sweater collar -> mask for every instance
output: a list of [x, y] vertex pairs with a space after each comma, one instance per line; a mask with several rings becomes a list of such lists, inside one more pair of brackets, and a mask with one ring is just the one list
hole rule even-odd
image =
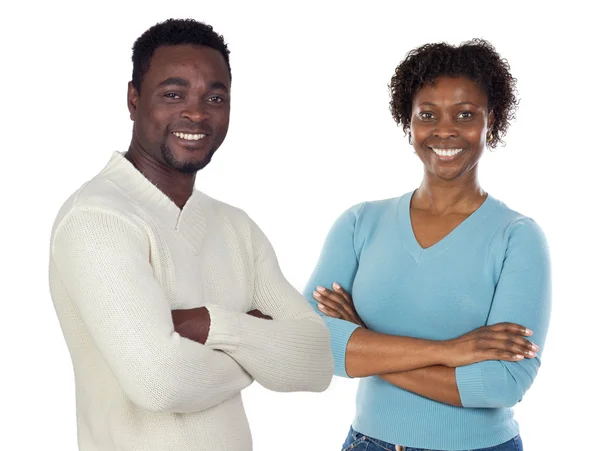
[[190, 197], [182, 209], [181, 209], [165, 194], [139, 171], [130, 161], [125, 158], [124, 153], [118, 151], [113, 153], [108, 163], [103, 170], [102, 174], [116, 184], [124, 191], [131, 196], [133, 200], [154, 215], [159, 217], [173, 229], [178, 230], [188, 222], [197, 223], [204, 223], [201, 212], [206, 205], [207, 196], [194, 188]]

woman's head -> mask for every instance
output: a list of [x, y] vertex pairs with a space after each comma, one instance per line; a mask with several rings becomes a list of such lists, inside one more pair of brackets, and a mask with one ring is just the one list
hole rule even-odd
[[493, 149], [502, 140], [518, 106], [516, 95], [516, 79], [512, 77], [508, 63], [502, 58], [489, 43], [483, 40], [473, 40], [456, 47], [444, 43], [428, 44], [411, 51], [396, 69], [390, 85], [391, 95], [390, 108], [394, 119], [412, 139], [415, 150], [424, 163], [426, 167], [444, 178], [458, 176], [476, 165], [486, 144]]

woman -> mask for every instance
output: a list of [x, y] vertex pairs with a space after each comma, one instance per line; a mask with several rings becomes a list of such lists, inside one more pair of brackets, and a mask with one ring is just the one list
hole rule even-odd
[[478, 162], [486, 146], [494, 149], [504, 136], [516, 109], [515, 82], [507, 64], [487, 41], [473, 40], [458, 47], [433, 43], [411, 51], [396, 70], [391, 82], [391, 112], [396, 122], [402, 126], [425, 168], [422, 183], [415, 191], [396, 198], [359, 204], [345, 211], [330, 230], [318, 263], [307, 285], [305, 295], [325, 318], [329, 327], [338, 376], [361, 378], [358, 390], [355, 417], [343, 450], [522, 450], [522, 444], [511, 407], [521, 400], [537, 373], [550, 317], [550, 276], [548, 250], [543, 233], [533, 220], [517, 213], [482, 190], [477, 177]]

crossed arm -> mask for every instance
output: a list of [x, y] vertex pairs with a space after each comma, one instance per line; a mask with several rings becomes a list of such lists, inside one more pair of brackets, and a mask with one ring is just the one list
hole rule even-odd
[[532, 223], [522, 223], [517, 225], [509, 241], [503, 268], [496, 288], [487, 324], [492, 325], [506, 320], [525, 325], [535, 332], [533, 338], [537, 346], [536, 355], [517, 361], [509, 361], [498, 359], [487, 360], [453, 368], [441, 366], [433, 366], [408, 372], [399, 372], [380, 376], [394, 385], [425, 397], [444, 403], [458, 406], [491, 408], [498, 407], [511, 407], [518, 403], [532, 384], [541, 363], [540, 357], [544, 346], [550, 317], [551, 303], [550, 278], [550, 263], [544, 238], [538, 228]]
[[[540, 355], [544, 344], [550, 316], [550, 267], [546, 243], [541, 230], [529, 219], [517, 223], [512, 227], [503, 267], [495, 292], [489, 317], [486, 325], [470, 333], [452, 340], [438, 341], [419, 340], [376, 333], [366, 329], [353, 306], [351, 295], [341, 287], [329, 289], [322, 287], [315, 291], [314, 280], [322, 280], [319, 273], [327, 273], [327, 268], [346, 269], [338, 273], [340, 285], [351, 287], [358, 264], [352, 245], [353, 223], [347, 215], [337, 221], [327, 239], [318, 265], [304, 295], [314, 303], [314, 307], [324, 316], [332, 334], [332, 345], [336, 361], [336, 374], [348, 377], [378, 376], [398, 387], [446, 404], [468, 407], [507, 407], [518, 403], [532, 383], [540, 365]], [[522, 337], [531, 335], [534, 330], [535, 346]]]
[[[256, 224], [250, 221], [254, 245], [256, 250], [254, 289], [250, 314], [229, 311], [215, 305], [209, 305], [205, 308], [186, 311], [175, 311], [173, 315], [181, 315], [194, 324], [210, 322], [205, 343], [207, 347], [225, 352], [237, 361], [259, 383], [270, 390], [283, 392], [300, 391], [322, 391], [327, 388], [333, 376], [333, 359], [329, 343], [329, 332], [324, 322], [299, 292], [292, 287], [282, 274], [275, 254], [269, 241]], [[202, 343], [203, 337], [193, 334], [186, 337]]]
[[52, 242], [50, 269], [57, 290], [64, 291], [74, 306], [90, 337], [126, 395], [135, 404], [148, 411], [185, 413], [208, 409], [234, 396], [252, 383], [252, 377], [232, 358], [226, 354], [184, 339], [174, 330], [169, 303], [156, 279], [148, 258], [150, 250], [147, 236], [139, 225], [119, 214], [101, 209], [80, 207], [68, 213], [54, 231]]
[[276, 319], [271, 321], [209, 305], [211, 330], [205, 345], [185, 338], [175, 331], [169, 303], [155, 277], [148, 258], [150, 250], [147, 237], [140, 225], [117, 213], [97, 208], [79, 207], [66, 215], [53, 233], [50, 267], [60, 290], [64, 290], [75, 307], [91, 338], [127, 396], [140, 407], [151, 411], [185, 413], [208, 409], [237, 394], [255, 379], [270, 389], [281, 391], [308, 390], [324, 390], [330, 383], [333, 365], [327, 329], [321, 319], [281, 275], [271, 247], [266, 240], [260, 243], [253, 303], [256, 308]]

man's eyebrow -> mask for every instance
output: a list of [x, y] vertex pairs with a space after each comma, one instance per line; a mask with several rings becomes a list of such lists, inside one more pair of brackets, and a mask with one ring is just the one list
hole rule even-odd
[[212, 90], [221, 89], [227, 91], [228, 91], [228, 88], [224, 83], [220, 82], [212, 82], [209, 86], [210, 89]]
[[166, 79], [159, 83], [158, 87], [162, 87], [166, 86], [173, 85], [184, 87], [189, 87], [189, 83], [184, 79], [177, 77], [170, 77]]
[[[187, 88], [190, 87], [188, 81], [182, 78], [178, 77], [170, 77], [159, 83], [158, 87], [173, 86], [171, 85], [179, 86]], [[220, 89], [228, 92], [228, 87], [222, 82], [213, 82], [209, 84], [209, 90], [215, 90]]]

